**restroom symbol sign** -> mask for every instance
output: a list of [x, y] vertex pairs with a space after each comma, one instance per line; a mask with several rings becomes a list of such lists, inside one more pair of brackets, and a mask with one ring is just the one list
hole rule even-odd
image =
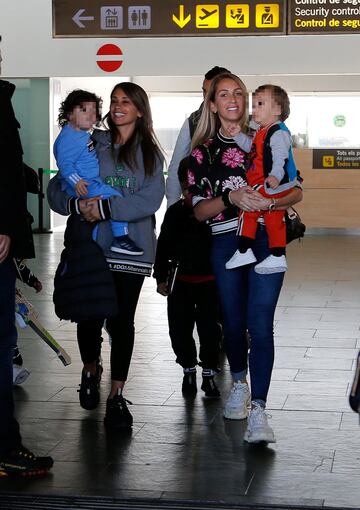
[[256, 4], [256, 28], [278, 28], [280, 25], [280, 8], [279, 4]]
[[151, 6], [140, 6], [128, 6], [128, 30], [147, 30], [151, 29]]
[[101, 30], [115, 30], [113, 29], [121, 30], [123, 27], [123, 6], [105, 6], [101, 8], [101, 12], [100, 10], [101, 15], [100, 26]]

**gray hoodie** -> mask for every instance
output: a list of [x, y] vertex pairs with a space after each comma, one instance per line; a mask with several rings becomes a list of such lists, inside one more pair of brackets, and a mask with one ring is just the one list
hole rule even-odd
[[[108, 199], [104, 199], [99, 202], [100, 214], [104, 221], [99, 222], [98, 227], [97, 242], [103, 249], [111, 270], [141, 274], [147, 276], [151, 276], [151, 270], [155, 257], [156, 246], [155, 225], [155, 213], [159, 208], [163, 199], [165, 190], [163, 171], [164, 158], [160, 157], [156, 158], [156, 166], [152, 176], [146, 176], [140, 147], [138, 147], [136, 158], [137, 164], [135, 169], [131, 170], [126, 164], [118, 165], [116, 155], [112, 152], [110, 133], [106, 131], [95, 130], [92, 136], [95, 145], [100, 167], [100, 177], [108, 184], [120, 192], [124, 196], [114, 196]], [[109, 250], [113, 238], [109, 219], [128, 222], [129, 236], [134, 242], [144, 250], [144, 254], [140, 256], [123, 255]], [[49, 204], [54, 211], [60, 214], [79, 213], [76, 199], [70, 197], [61, 191], [59, 179], [55, 176], [49, 183], [47, 193]]]

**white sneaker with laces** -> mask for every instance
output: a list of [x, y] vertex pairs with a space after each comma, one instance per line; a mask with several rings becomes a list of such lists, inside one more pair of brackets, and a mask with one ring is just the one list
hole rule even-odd
[[225, 406], [223, 416], [228, 419], [241, 420], [247, 418], [248, 414], [248, 409], [250, 402], [250, 393], [249, 388], [247, 383], [243, 383], [239, 381], [234, 381], [231, 391]]
[[242, 253], [238, 250], [236, 250], [233, 256], [227, 261], [225, 265], [226, 269], [232, 269], [238, 267], [239, 267], [250, 264], [256, 262], [256, 258], [252, 250], [250, 248], [244, 253]]
[[15, 364], [13, 364], [13, 384], [15, 385], [19, 385], [23, 383], [29, 377], [30, 373], [27, 369]]
[[244, 441], [255, 444], [262, 442], [271, 443], [275, 443], [276, 441], [272, 428], [268, 425], [267, 416], [264, 408], [261, 405], [254, 403], [249, 415], [248, 421], [248, 425], [246, 431], [244, 435]]
[[279, 257], [275, 257], [274, 255], [269, 255], [268, 257], [254, 267], [256, 273], [263, 274], [271, 274], [275, 273], [286, 272], [287, 268], [288, 268], [287, 264], [286, 257], [283, 255]]

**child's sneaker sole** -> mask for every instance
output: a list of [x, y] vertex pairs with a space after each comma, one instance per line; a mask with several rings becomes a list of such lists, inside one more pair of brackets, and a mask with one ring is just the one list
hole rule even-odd
[[232, 257], [226, 262], [225, 267], [227, 269], [233, 269], [256, 262], [257, 260], [252, 250], [248, 249], [246, 253], [241, 253], [239, 252], [241, 251], [237, 250], [236, 251]]
[[123, 254], [125, 254], [137, 256], [143, 255], [145, 253], [142, 251], [133, 251], [127, 250], [123, 248], [119, 248], [114, 246], [111, 246], [110, 249], [111, 251]]
[[274, 255], [269, 255], [268, 257], [254, 267], [255, 272], [259, 274], [270, 274], [277, 273], [286, 272], [288, 268], [286, 259], [287, 258], [283, 255], [279, 257], [272, 256]]

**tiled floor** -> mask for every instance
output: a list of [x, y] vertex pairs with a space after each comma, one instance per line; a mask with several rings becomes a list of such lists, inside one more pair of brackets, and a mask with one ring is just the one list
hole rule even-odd
[[105, 434], [102, 421], [108, 386], [109, 346], [105, 340], [103, 352], [105, 369], [102, 384], [102, 403], [96, 411], [88, 412], [79, 407], [77, 390], [81, 369], [73, 324], [60, 322], [55, 316], [52, 304], [52, 281], [62, 244], [62, 234], [36, 236], [38, 258], [30, 264], [44, 282], [44, 290], [39, 296], [26, 288], [26, 293], [37, 307], [42, 322], [72, 355], [73, 363], [65, 368], [49, 348], [28, 328], [20, 333], [20, 345], [31, 376], [23, 386], [15, 388], [18, 412], [25, 444], [40, 453], [53, 455], [55, 462], [52, 475], [46, 479], [19, 481], [0, 480], [0, 490], [49, 494], [101, 495], [105, 496], [222, 501], [231, 503], [294, 504], [360, 508], [360, 430], [358, 416], [349, 409], [347, 396], [352, 378], [355, 358], [360, 347], [360, 237], [307, 237], [301, 244], [293, 243], [288, 250], [289, 268], [276, 315], [276, 359], [268, 406], [278, 443], [268, 448], [245, 446], [242, 440], [246, 422], [225, 421], [222, 417], [222, 406], [230, 385], [228, 368], [224, 359], [222, 373], [218, 378], [223, 397], [221, 401], [206, 401], [200, 391], [194, 400], [184, 401], [181, 392], [181, 368], [175, 364], [168, 337], [165, 299], [156, 293], [153, 279], [146, 280], [136, 318], [136, 347], [125, 397], [133, 402], [134, 427], [131, 434]]

